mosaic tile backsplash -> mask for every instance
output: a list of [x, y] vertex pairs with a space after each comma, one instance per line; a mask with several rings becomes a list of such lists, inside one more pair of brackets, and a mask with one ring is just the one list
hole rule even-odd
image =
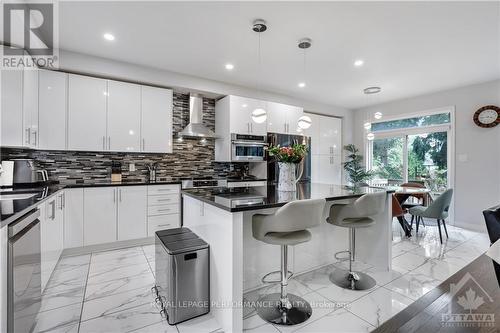
[[[224, 177], [232, 170], [242, 170], [248, 163], [226, 163], [214, 162], [214, 140], [207, 140], [206, 144], [197, 139], [185, 139], [181, 142], [174, 138], [172, 154], [119, 153], [105, 152], [48, 151], [7, 148], [3, 148], [1, 152], [1, 159], [6, 160], [16, 158], [33, 158], [41, 168], [48, 170], [50, 179], [62, 182], [73, 182], [77, 180], [110, 180], [112, 162], [117, 161], [122, 163], [122, 179], [129, 179], [146, 180], [148, 174], [146, 166], [151, 163], [158, 163], [157, 176], [170, 178], [204, 176]], [[175, 134], [183, 129], [189, 122], [189, 95], [174, 92], [173, 107], [173, 130]], [[203, 98], [203, 122], [208, 127], [215, 131], [215, 99]], [[128, 167], [131, 163], [135, 164], [136, 171], [130, 172]]]

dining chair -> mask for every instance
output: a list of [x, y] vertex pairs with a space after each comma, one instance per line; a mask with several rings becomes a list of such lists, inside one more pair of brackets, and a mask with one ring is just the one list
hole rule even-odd
[[[425, 206], [426, 204], [426, 199], [425, 194], [417, 193], [410, 195], [401, 205], [404, 210], [408, 210], [413, 207], [420, 206]], [[424, 184], [416, 182], [408, 182], [400, 185], [401, 187], [410, 188], [426, 188]], [[415, 198], [419, 201], [417, 202], [407, 202], [407, 201], [410, 197]], [[412, 229], [413, 227], [414, 217], [412, 214], [411, 218], [411, 222], [410, 223]], [[424, 222], [422, 220], [422, 224], [425, 226]], [[420, 200], [422, 200], [422, 203], [420, 203]]]
[[445, 222], [445, 220], [448, 216], [448, 213], [452, 198], [453, 193], [453, 189], [448, 189], [443, 193], [436, 199], [427, 207], [421, 206], [416, 206], [409, 209], [409, 213], [417, 217], [416, 222], [416, 233], [418, 233], [419, 223], [424, 218], [429, 218], [436, 219], [437, 221], [440, 239], [442, 244], [441, 221], [448, 239], [448, 234]]

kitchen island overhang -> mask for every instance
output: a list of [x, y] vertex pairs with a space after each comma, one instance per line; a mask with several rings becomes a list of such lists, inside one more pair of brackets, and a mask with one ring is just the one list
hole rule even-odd
[[[252, 235], [252, 215], [257, 214], [271, 214], [290, 201], [320, 198], [327, 200], [322, 216], [326, 219], [330, 206], [336, 204], [346, 204], [365, 194], [383, 191], [388, 193], [384, 211], [374, 217], [376, 222], [373, 227], [360, 230], [356, 235], [356, 260], [366, 263], [380, 270], [391, 270], [392, 246], [391, 190], [369, 187], [350, 188], [340, 185], [307, 183], [297, 185], [297, 192], [279, 192], [275, 186], [230, 189], [224, 188], [183, 190], [183, 226], [188, 227], [210, 244], [210, 278], [211, 312], [225, 331], [238, 332], [243, 331], [243, 293], [262, 287], [261, 276], [280, 268], [280, 251], [276, 246], [265, 244], [254, 239]], [[325, 222], [311, 229], [312, 241], [291, 247], [290, 269], [297, 275], [336, 262], [334, 254], [348, 249], [348, 231]]]

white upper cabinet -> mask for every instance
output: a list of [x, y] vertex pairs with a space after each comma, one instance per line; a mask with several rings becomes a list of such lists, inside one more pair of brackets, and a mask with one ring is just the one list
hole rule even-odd
[[24, 141], [23, 140], [24, 129], [23, 118], [23, 69], [17, 70], [2, 70], [1, 77], [1, 143], [0, 141], [1, 146], [19, 147], [23, 146]]
[[38, 123], [38, 78], [39, 70], [31, 68], [29, 69], [24, 69], [23, 74], [23, 112], [24, 134], [24, 147], [37, 148], [39, 138]]
[[69, 91], [68, 102], [68, 149], [73, 150], [100, 151], [104, 150], [108, 145], [106, 134], [107, 119], [106, 114], [107, 88], [107, 84], [106, 80], [83, 76], [70, 74], [68, 87]]
[[109, 80], [108, 83], [108, 99], [107, 138], [107, 149], [111, 151], [140, 151], [141, 147], [140, 131], [141, 117], [141, 88], [139, 85]]
[[279, 103], [272, 102], [268, 102], [267, 105], [268, 118], [267, 119], [267, 132], [289, 134], [301, 134], [298, 130], [298, 122], [299, 118], [303, 115], [303, 110], [302, 108]]
[[266, 114], [267, 102], [255, 99], [236, 96], [227, 96], [230, 100], [229, 105], [229, 119], [230, 133], [260, 135], [267, 135], [266, 122]]
[[320, 123], [319, 128], [320, 126], [319, 136], [320, 134], [319, 143], [319, 154], [326, 155], [340, 155], [342, 150], [341, 142], [342, 134], [342, 123], [341, 119], [332, 117], [321, 117]]
[[38, 148], [43, 149], [64, 150], [66, 147], [66, 126], [67, 104], [67, 74], [62, 72], [43, 70], [39, 70], [39, 83], [38, 87], [39, 91], [39, 137]]
[[141, 126], [141, 151], [145, 152], [166, 153], [172, 153], [172, 139], [173, 132], [172, 128], [173, 106], [173, 94], [172, 90], [145, 86], [141, 86], [142, 95], [141, 100], [141, 115], [142, 119]]

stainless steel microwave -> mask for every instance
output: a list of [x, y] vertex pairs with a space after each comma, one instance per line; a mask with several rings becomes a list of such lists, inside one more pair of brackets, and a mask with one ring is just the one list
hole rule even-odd
[[251, 161], [263, 161], [265, 156], [265, 148], [267, 145], [267, 140], [266, 136], [239, 134], [232, 133], [231, 136], [232, 151], [231, 152], [231, 160], [236, 162]]

